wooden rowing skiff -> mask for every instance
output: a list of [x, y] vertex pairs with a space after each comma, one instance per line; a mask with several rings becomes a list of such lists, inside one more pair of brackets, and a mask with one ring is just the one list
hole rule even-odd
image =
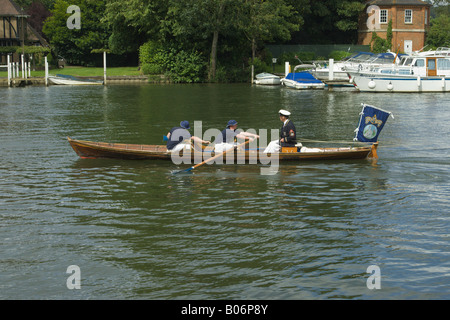
[[[74, 151], [82, 158], [108, 158], [138, 160], [171, 160], [171, 152], [167, 151], [166, 145], [152, 145], [130, 144], [116, 143], [98, 142], [75, 140], [68, 137], [68, 140]], [[282, 152], [278, 153], [279, 161], [319, 160], [340, 159], [354, 159], [377, 158], [377, 151], [378, 142], [368, 146], [337, 148], [320, 148], [306, 149], [306, 152]], [[240, 156], [245, 158], [246, 162], [250, 159], [261, 159], [258, 151], [247, 150], [235, 152], [235, 158]], [[190, 153], [193, 160], [201, 153], [203, 158], [206, 159], [215, 155], [212, 147], [207, 147], [202, 151], [195, 151]], [[272, 155], [265, 154], [266, 159]]]

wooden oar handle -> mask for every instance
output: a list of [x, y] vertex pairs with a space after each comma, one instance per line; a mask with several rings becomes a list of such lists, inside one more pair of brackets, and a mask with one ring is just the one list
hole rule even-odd
[[241, 144], [240, 144], [233, 148], [231, 148], [225, 151], [220, 154], [216, 155], [215, 156], [208, 159], [192, 167], [192, 169], [194, 169], [202, 165], [211, 161], [224, 155], [228, 152], [233, 149], [233, 150], [245, 145], [246, 144], [250, 142], [250, 140], [247, 140], [247, 141]]

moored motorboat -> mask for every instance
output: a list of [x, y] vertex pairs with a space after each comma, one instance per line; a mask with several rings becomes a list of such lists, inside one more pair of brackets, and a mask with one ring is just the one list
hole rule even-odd
[[59, 75], [49, 75], [48, 78], [51, 83], [55, 85], [103, 85], [102, 81], [93, 80], [89, 79], [82, 79], [71, 76], [57, 74]]
[[440, 48], [440, 50], [418, 53], [404, 59], [400, 65], [392, 65], [388, 67], [379, 67], [369, 71], [357, 71], [348, 73], [351, 81], [358, 90], [366, 92], [450, 92], [450, 49], [446, 48]]
[[269, 73], [260, 73], [255, 76], [256, 80], [254, 80], [254, 83], [260, 85], [280, 85], [281, 83], [281, 79], [279, 76]]
[[283, 78], [281, 80], [281, 84], [289, 88], [300, 90], [311, 89], [325, 89], [325, 84], [321, 81], [317, 79], [308, 71], [296, 72], [299, 69], [303, 69], [308, 65], [296, 65], [293, 72], [289, 73]]

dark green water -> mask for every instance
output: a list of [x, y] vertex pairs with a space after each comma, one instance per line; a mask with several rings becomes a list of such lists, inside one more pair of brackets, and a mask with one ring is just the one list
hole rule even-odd
[[[53, 87], [0, 88], [0, 298], [5, 299], [450, 299], [450, 275], [449, 224], [450, 220], [450, 149], [448, 139], [450, 132], [450, 96], [446, 94], [362, 94], [350, 88], [331, 91], [296, 91], [278, 87], [267, 88], [244, 85], [152, 85], [118, 86], [103, 87]], [[202, 121], [203, 127], [223, 129], [229, 119], [237, 119], [242, 129], [271, 129], [280, 127], [277, 111], [282, 108], [291, 110], [300, 138], [333, 141], [352, 140], [362, 103], [371, 104], [393, 112], [395, 119], [389, 119], [380, 137], [379, 160], [375, 162], [364, 160], [281, 164], [276, 175], [261, 175], [259, 166], [237, 165], [205, 165], [191, 174], [173, 175], [171, 170], [184, 168], [170, 162], [78, 159], [64, 137], [98, 141], [161, 144], [163, 134], [182, 120]], [[81, 289], [69, 290], [66, 284], [69, 265], [78, 265], [81, 271]], [[379, 266], [381, 273], [381, 288], [370, 290], [366, 284], [370, 265]]]

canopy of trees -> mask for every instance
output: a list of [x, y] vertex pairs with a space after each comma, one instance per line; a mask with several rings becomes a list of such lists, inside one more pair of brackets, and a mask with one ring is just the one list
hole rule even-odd
[[[141, 46], [150, 42], [147, 48], [157, 48], [163, 62], [160, 66], [151, 60], [140, 61], [146, 64], [147, 70], [173, 70], [173, 63], [198, 63], [203, 66], [198, 69], [199, 79], [218, 80], [234, 80], [244, 74], [249, 74], [245, 69], [251, 61], [263, 63], [271, 61], [269, 55], [264, 53], [264, 45], [269, 43], [296, 44], [355, 44], [357, 40], [357, 26], [358, 16], [365, 6], [366, 0], [167, 0], [16, 0], [33, 18], [32, 25], [46, 37], [55, 53], [73, 64], [94, 65], [101, 62], [100, 55], [91, 54], [95, 49], [107, 49], [118, 58], [127, 59], [130, 64], [137, 64]], [[440, 14], [432, 20], [433, 26], [430, 30], [430, 41], [436, 42], [448, 40], [448, 11], [441, 9]], [[66, 12], [69, 5], [78, 5], [81, 10], [81, 29], [68, 29], [66, 23], [71, 14]], [[434, 3], [448, 8], [449, 0], [433, 0]]]

